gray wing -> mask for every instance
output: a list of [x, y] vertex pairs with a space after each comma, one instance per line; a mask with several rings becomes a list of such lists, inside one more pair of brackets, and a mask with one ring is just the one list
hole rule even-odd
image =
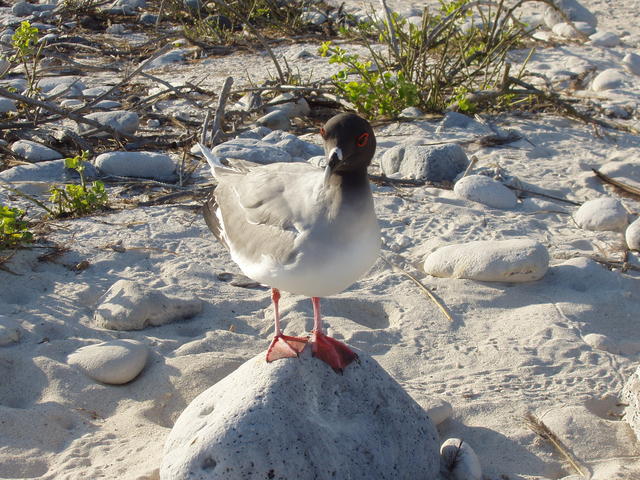
[[308, 164], [273, 164], [252, 169], [246, 175], [230, 173], [218, 176], [219, 183], [212, 198], [205, 206], [205, 219], [216, 237], [220, 238], [221, 242], [249, 260], [259, 261], [266, 254], [282, 265], [295, 261], [297, 244], [308, 234], [308, 228], [323, 215], [324, 209], [319, 193], [323, 177], [322, 170]]

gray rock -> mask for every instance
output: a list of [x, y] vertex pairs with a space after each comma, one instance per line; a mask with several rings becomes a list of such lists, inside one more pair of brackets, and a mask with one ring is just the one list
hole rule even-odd
[[[306, 99], [302, 97], [296, 98], [292, 93], [285, 93], [276, 97], [265, 106], [265, 112], [269, 113], [277, 111], [280, 111], [286, 114], [289, 118], [300, 117], [304, 117], [310, 113], [310, 108]], [[284, 103], [280, 102], [287, 101]]]
[[66, 108], [79, 107], [77, 106], [84, 105], [83, 101], [79, 99], [65, 99], [60, 102], [60, 106]]
[[195, 15], [206, 14], [202, 0], [183, 0], [184, 5], [191, 13]]
[[640, 441], [640, 367], [638, 367], [634, 374], [626, 382], [621, 395], [623, 401], [627, 406], [625, 409], [625, 419], [629, 424], [635, 433], [637, 439]]
[[583, 229], [595, 231], [624, 231], [628, 224], [628, 216], [627, 212], [621, 203], [617, 199], [610, 197], [603, 197], [585, 202], [577, 211], [574, 218], [577, 224]]
[[620, 353], [620, 349], [616, 343], [608, 337], [602, 334], [590, 333], [583, 337], [584, 342], [593, 348], [599, 350], [605, 351], [609, 353], [616, 354]]
[[272, 130], [289, 130], [291, 127], [289, 116], [285, 111], [279, 110], [275, 110], [255, 120], [257, 125], [266, 127]]
[[192, 49], [184, 48], [178, 48], [170, 51], [158, 57], [147, 64], [144, 68], [144, 70], [149, 70], [159, 68], [168, 65], [179, 63], [184, 63], [188, 54], [192, 53]]
[[480, 203], [495, 208], [509, 209], [515, 207], [517, 203], [516, 195], [508, 188], [498, 181], [485, 175], [469, 175], [459, 180], [454, 186], [454, 191], [458, 197]]
[[153, 152], [137, 152], [117, 151], [100, 154], [95, 160], [95, 166], [103, 173], [117, 176], [147, 178], [167, 181], [176, 179], [176, 164], [170, 155]]
[[150, 326], [158, 326], [185, 318], [190, 318], [202, 311], [202, 301], [196, 298], [187, 299], [170, 296], [146, 286], [127, 280], [121, 279], [111, 286], [102, 298], [94, 314], [94, 323], [99, 327], [114, 330], [140, 330]]
[[515, 283], [533, 281], [542, 278], [548, 269], [549, 255], [545, 246], [534, 240], [520, 239], [502, 240], [478, 241], [441, 247], [429, 255], [425, 261], [424, 268], [426, 273], [438, 277], [462, 278], [480, 281], [494, 281]]
[[229, 480], [296, 479], [407, 480], [436, 478], [439, 470], [438, 434], [429, 417], [389, 375], [368, 355], [360, 354], [360, 361], [346, 368], [343, 375], [336, 375], [330, 367], [312, 356], [308, 347], [298, 359], [289, 359], [266, 363], [263, 353], [254, 357], [228, 376], [195, 398], [178, 419], [166, 440], [160, 474], [160, 480], [187, 480], [224, 479]]
[[48, 147], [32, 141], [26, 140], [18, 140], [12, 144], [11, 149], [13, 152], [23, 157], [28, 161], [34, 163], [51, 160], [56, 160], [64, 157], [60, 153]]
[[310, 143], [302, 140], [290, 133], [284, 132], [280, 130], [276, 130], [263, 137], [260, 143], [263, 144], [270, 144], [280, 148], [287, 152], [292, 157], [296, 157], [307, 158], [318, 155], [322, 155], [324, 151], [322, 146]]
[[620, 45], [620, 40], [618, 36], [611, 32], [600, 31], [593, 34], [589, 37], [592, 45], [596, 46], [605, 47], [614, 47]]
[[[137, 113], [123, 110], [117, 110], [119, 111], [103, 112], [97, 112], [86, 115], [85, 118], [99, 122], [100, 124], [109, 126], [121, 133], [133, 135], [136, 132], [139, 125], [139, 117]], [[94, 129], [91, 125], [85, 124], [78, 124], [78, 133], [82, 135]], [[97, 132], [94, 136], [107, 136], [107, 133]]]
[[[583, 22], [587, 23], [593, 27], [597, 27], [597, 20], [594, 14], [576, 0], [555, 0], [554, 2], [557, 7], [567, 15], [572, 22]], [[547, 7], [544, 14], [544, 20], [547, 26], [551, 28], [558, 23], [566, 21], [554, 8]]]
[[475, 126], [479, 122], [477, 122], [472, 118], [466, 115], [456, 112], [450, 111], [452, 112], [447, 112], [441, 121], [438, 127], [438, 132], [443, 131], [454, 128], [458, 128], [465, 129], [471, 126]]
[[423, 117], [424, 113], [419, 108], [415, 107], [407, 107], [401, 111], [399, 115], [399, 119], [408, 120], [414, 120]]
[[629, 53], [624, 56], [621, 62], [626, 70], [635, 75], [640, 75], [640, 55], [633, 53]]
[[400, 176], [401, 178], [420, 179], [433, 182], [453, 181], [458, 174], [464, 171], [468, 164], [468, 159], [463, 149], [458, 144], [448, 144], [433, 146], [395, 146], [386, 151], [381, 158], [381, 167], [386, 176]]
[[[99, 87], [95, 87], [87, 88], [82, 91], [82, 95], [85, 97], [94, 98], [104, 94], [109, 91], [110, 91], [112, 87], [110, 86], [97, 86]], [[119, 92], [116, 89], [115, 93]], [[112, 92], [112, 94], [110, 96], [114, 94]]]
[[292, 161], [292, 157], [284, 150], [275, 146], [264, 144], [257, 140], [248, 138], [238, 138], [219, 145], [213, 149], [213, 153], [219, 157], [231, 159], [239, 159], [253, 162], [263, 164], [281, 162], [288, 162]]
[[80, 96], [82, 92], [86, 87], [82, 81], [78, 77], [68, 76], [58, 76], [56, 77], [43, 77], [39, 79], [37, 85], [41, 92], [50, 96], [65, 89], [69, 89], [67, 96]]
[[[28, 165], [19, 165], [0, 172], [0, 178], [4, 180], [12, 183], [13, 187], [31, 195], [47, 194], [52, 183], [66, 183], [72, 181], [77, 182], [79, 177], [76, 171], [64, 168], [64, 159]], [[84, 175], [89, 181], [97, 176], [97, 172], [94, 166], [90, 162], [85, 162], [85, 168]]]
[[602, 91], [620, 88], [624, 87], [626, 82], [626, 77], [624, 73], [618, 69], [610, 68], [612, 69], [607, 69], [601, 72], [593, 79], [591, 87], [593, 91]]
[[123, 339], [109, 341], [80, 348], [68, 356], [67, 363], [78, 367], [89, 377], [102, 383], [118, 385], [130, 382], [142, 371], [146, 363], [148, 355], [148, 347], [142, 343], [134, 340]]
[[262, 126], [258, 126], [245, 131], [240, 134], [237, 138], [246, 138], [251, 139], [260, 140], [272, 132], [272, 130], [266, 127]]
[[143, 12], [140, 16], [139, 20], [141, 24], [148, 25], [153, 25], [157, 24], [158, 16], [147, 12]]
[[12, 112], [17, 111], [16, 105], [16, 101], [6, 98], [2, 97], [1, 99], [0, 97], [0, 114], [5, 114], [9, 112]]
[[18, 322], [8, 318], [3, 315], [0, 315], [0, 346], [4, 346], [19, 342], [21, 334], [21, 329]]
[[18, 17], [23, 17], [31, 15], [35, 10], [35, 6], [25, 1], [19, 1], [13, 5], [12, 10], [12, 14]]
[[[112, 24], [107, 28], [105, 32], [110, 35], [124, 35], [130, 32], [124, 24]], [[133, 10], [125, 9], [123, 7], [121, 14], [129, 15], [133, 15]]]
[[561, 22], [553, 26], [552, 30], [554, 34], [564, 38], [571, 39], [576, 39], [580, 38], [580, 33], [588, 36], [596, 32], [595, 28], [587, 23], [583, 22], [575, 22], [572, 27], [569, 23]]
[[640, 217], [634, 221], [626, 228], [625, 233], [625, 237], [626, 243], [629, 249], [634, 250], [640, 251]]
[[101, 110], [107, 110], [118, 109], [122, 108], [122, 104], [120, 102], [112, 100], [103, 100], [96, 103], [93, 107], [94, 109]]
[[328, 17], [323, 13], [318, 11], [314, 11], [306, 10], [301, 13], [300, 17], [300, 21], [303, 23], [310, 24], [318, 26], [326, 22]]

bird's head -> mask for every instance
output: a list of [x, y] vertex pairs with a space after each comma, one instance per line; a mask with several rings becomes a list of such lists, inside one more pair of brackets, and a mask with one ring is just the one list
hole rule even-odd
[[324, 141], [324, 147], [327, 160], [327, 166], [325, 172], [325, 183], [332, 174], [344, 174], [352, 172], [365, 172], [374, 155], [376, 147], [376, 139], [372, 128], [368, 121], [354, 114], [348, 113], [342, 113], [333, 117], [321, 128], [320, 133]]

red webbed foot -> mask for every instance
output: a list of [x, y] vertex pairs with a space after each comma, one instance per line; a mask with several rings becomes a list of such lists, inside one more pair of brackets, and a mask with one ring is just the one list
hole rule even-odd
[[304, 349], [308, 341], [308, 337], [296, 337], [279, 334], [274, 337], [267, 351], [266, 360], [268, 362], [284, 358], [288, 358], [297, 357]]
[[312, 350], [313, 355], [326, 363], [337, 373], [342, 373], [343, 369], [355, 360], [358, 360], [358, 355], [354, 352], [345, 344], [337, 340], [322, 333], [313, 331]]

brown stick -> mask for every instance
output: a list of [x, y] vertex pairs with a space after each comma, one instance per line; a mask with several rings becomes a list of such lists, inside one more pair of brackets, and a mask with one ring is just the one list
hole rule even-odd
[[640, 196], [640, 189], [631, 185], [623, 183], [608, 176], [602, 173], [596, 169], [592, 169], [596, 176], [604, 182], [615, 186], [626, 192], [636, 196]]
[[227, 77], [224, 82], [219, 98], [218, 105], [216, 109], [212, 125], [211, 136], [211, 143], [213, 146], [219, 136], [223, 135], [222, 125], [224, 118], [224, 113], [226, 104], [233, 81], [233, 77]]

